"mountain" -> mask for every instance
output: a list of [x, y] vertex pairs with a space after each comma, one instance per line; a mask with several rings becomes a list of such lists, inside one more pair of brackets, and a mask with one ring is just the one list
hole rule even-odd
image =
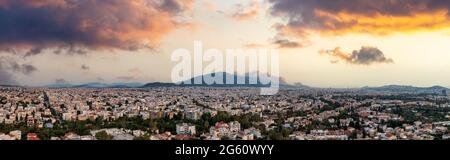
[[383, 92], [402, 93], [413, 93], [418, 94], [422, 93], [435, 94], [445, 94], [450, 92], [450, 89], [441, 86], [423, 87], [408, 86], [398, 85], [386, 85], [388, 86], [376, 87], [366, 87], [360, 88], [364, 91], [368, 91]]
[[131, 83], [115, 83], [109, 84], [109, 88], [135, 88], [140, 87], [144, 84], [136, 82], [135, 82]]
[[109, 86], [108, 84], [96, 82], [91, 82], [93, 83], [89, 83], [78, 85], [73, 86], [73, 88], [108, 88]]
[[[239, 75], [222, 72], [217, 73], [212, 73], [204, 75], [191, 78], [185, 81], [191, 82], [191, 84], [183, 84], [178, 85], [174, 83], [168, 83], [156, 82], [144, 84], [140, 83], [113, 83], [109, 84], [97, 82], [76, 85], [63, 83], [57, 83], [48, 85], [43, 87], [54, 88], [141, 88], [164, 87], [189, 87], [193, 86], [216, 87], [257, 87], [259, 88], [264, 87], [268, 87], [271, 85], [265, 85], [261, 83], [261, 79], [258, 78], [257, 84], [237, 84], [237, 79], [242, 78], [248, 82], [250, 78], [253, 78], [258, 74], [254, 73], [248, 73], [244, 75]], [[401, 85], [385, 85], [387, 86], [375, 87], [364, 87], [357, 89], [356, 87], [355, 89], [366, 92], [378, 92], [401, 93], [424, 94], [445, 94], [450, 93], [450, 89], [445, 87], [440, 86], [424, 87], [420, 87]], [[203, 78], [207, 75], [215, 76], [217, 74], [223, 74], [223, 81], [226, 82], [227, 77], [235, 80], [235, 84], [215, 84], [209, 85], [203, 81], [199, 84], [192, 84], [195, 79]], [[283, 78], [280, 78], [280, 88], [289, 89], [321, 89], [319, 88], [315, 88], [299, 83], [290, 84], [283, 80]], [[4, 87], [20, 87], [18, 86], [0, 85]]]
[[74, 86], [75, 85], [63, 83], [54, 83], [56, 84], [52, 84], [44, 86], [44, 87], [53, 88], [70, 88]]
[[[251, 78], [255, 78], [258, 76], [255, 74], [248, 74], [244, 75], [232, 74], [224, 72], [220, 72], [216, 73], [211, 73], [195, 77], [183, 82], [189, 82], [192, 84], [186, 84], [184, 85], [193, 86], [202, 86], [221, 87], [267, 87], [270, 85], [266, 85], [262, 83], [260, 78], [257, 80], [256, 84], [250, 84], [249, 82]], [[223, 84], [214, 84], [210, 85], [205, 82], [209, 77], [210, 76], [216, 76], [221, 74], [223, 76], [222, 80]], [[245, 84], [239, 84], [237, 79], [241, 79], [245, 80]], [[233, 79], [235, 83], [230, 84], [226, 83], [228, 79]], [[195, 84], [194, 82], [198, 79], [203, 79], [200, 84]], [[211, 81], [213, 80], [212, 78]]]
[[141, 87], [141, 88], [145, 88], [158, 87], [172, 87], [179, 86], [173, 83], [167, 83], [155, 82], [151, 82], [153, 83], [148, 83], [142, 86]]
[[[183, 82], [185, 83], [183, 83], [179, 85], [172, 83], [149, 83], [143, 86], [144, 88], [149, 87], [158, 87], [177, 86], [184, 87], [195, 86], [216, 87], [268, 87], [271, 85], [264, 84], [261, 82], [269, 79], [264, 79], [258, 78], [257, 74], [256, 72], [250, 73], [243, 75], [232, 74], [224, 72], [216, 72], [218, 73], [213, 73], [197, 76], [184, 81]], [[204, 81], [210, 76], [213, 77], [220, 74], [224, 77], [222, 78], [223, 84], [208, 84]], [[292, 88], [307, 87], [303, 85], [299, 86], [295, 85], [291, 85], [287, 83], [281, 78], [280, 79], [280, 87], [285, 88]], [[249, 83], [252, 78], [256, 78], [257, 80], [256, 84], [251, 84]], [[241, 79], [245, 80], [245, 84], [238, 84], [236, 80]], [[230, 84], [227, 84], [227, 79], [234, 79], [234, 83]], [[198, 84], [194, 84], [194, 83], [196, 79], [203, 80]], [[187, 83], [186, 82], [191, 82], [189, 83], [191, 84]]]
[[63, 83], [57, 83], [48, 85], [45, 87], [54, 88], [135, 88], [140, 87], [144, 84], [140, 83], [111, 83], [111, 84], [96, 82], [91, 82], [93, 83], [88, 83], [76, 85], [69, 84]]
[[291, 88], [299, 88], [308, 89], [312, 88], [312, 87], [305, 85], [301, 83], [295, 83], [292, 85], [287, 84], [289, 85], [284, 87]]
[[13, 87], [21, 87], [23, 86], [13, 85], [6, 85], [0, 84], [0, 87], [6, 87], [4, 88]]

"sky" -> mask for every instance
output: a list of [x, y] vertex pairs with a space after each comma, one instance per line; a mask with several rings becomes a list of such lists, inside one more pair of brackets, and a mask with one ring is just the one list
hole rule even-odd
[[171, 54], [174, 50], [184, 48], [193, 51], [194, 41], [202, 41], [205, 48], [215, 48], [222, 50], [233, 48], [275, 48], [280, 50], [280, 76], [289, 83], [302, 83], [306, 85], [318, 87], [340, 87], [338, 88], [388, 85], [392, 84], [422, 86], [440, 85], [450, 88], [450, 44], [450, 1], [444, 0], [257, 0], [132, 0], [125, 1], [118, 0], [0, 0], [0, 70], [0, 84], [13, 84], [29, 86], [40, 86], [55, 83], [67, 83], [76, 84], [92, 82], [114, 83], [119, 82], [171, 82], [171, 71], [176, 62], [171, 62]]

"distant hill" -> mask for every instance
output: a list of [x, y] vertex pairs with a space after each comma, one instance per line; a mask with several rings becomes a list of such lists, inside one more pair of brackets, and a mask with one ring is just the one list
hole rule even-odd
[[57, 83], [48, 85], [45, 87], [54, 88], [135, 88], [140, 87], [144, 84], [140, 83], [111, 83], [111, 84], [96, 82], [91, 82], [93, 83], [88, 83], [76, 85], [61, 83]]
[[73, 86], [73, 88], [108, 88], [109, 86], [108, 84], [96, 82], [91, 82], [93, 83], [89, 83], [78, 85]]
[[144, 85], [143, 83], [134, 82], [132, 83], [112, 83], [108, 85], [109, 87], [116, 88], [133, 88], [140, 87]]
[[153, 83], [148, 83], [142, 86], [141, 87], [141, 88], [145, 88], [158, 87], [172, 87], [179, 86], [173, 83], [167, 83], [155, 82], [151, 82]]
[[60, 83], [56, 83], [54, 84], [50, 84], [43, 87], [54, 88], [70, 88], [74, 86], [75, 85], [70, 84]]
[[0, 87], [20, 87], [22, 86], [14, 85], [0, 85]]
[[[81, 84], [77, 85], [61, 83], [57, 83], [48, 85], [43, 87], [54, 88], [141, 88], [164, 87], [191, 87], [193, 86], [210, 87], [269, 87], [269, 85], [265, 85], [261, 83], [259, 78], [256, 84], [237, 84], [237, 78], [242, 78], [248, 82], [251, 77], [257, 75], [254, 73], [244, 75], [231, 74], [223, 72], [213, 73], [209, 75], [223, 74], [223, 79], [225, 83], [227, 77], [235, 80], [235, 84], [215, 84], [209, 85], [203, 81], [201, 84], [182, 84], [178, 85], [174, 83], [153, 82], [145, 84], [139, 83], [111, 83], [111, 84], [96, 82]], [[373, 92], [396, 93], [401, 93], [424, 94], [446, 94], [450, 93], [450, 89], [445, 87], [440, 86], [424, 87], [420, 87], [401, 85], [385, 85], [387, 86], [375, 87], [364, 87], [357, 89], [366, 92]], [[289, 89], [321, 89], [319, 88], [315, 88], [299, 83], [290, 84], [284, 81], [283, 78], [280, 78], [280, 88]], [[206, 77], [204, 75], [185, 80], [192, 82], [197, 78]], [[0, 85], [0, 87], [20, 87], [22, 86], [10, 85]]]
[[398, 93], [410, 93], [421, 94], [419, 93], [437, 94], [450, 93], [450, 89], [441, 86], [423, 87], [406, 86], [398, 85], [386, 85], [388, 86], [376, 87], [365, 87], [361, 88], [362, 90], [367, 91], [387, 92]]

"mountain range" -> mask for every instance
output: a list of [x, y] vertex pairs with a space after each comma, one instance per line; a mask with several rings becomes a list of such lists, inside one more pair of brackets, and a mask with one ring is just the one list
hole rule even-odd
[[[231, 74], [223, 72], [216, 73], [212, 73], [194, 77], [190, 79], [181, 82], [191, 82], [189, 83], [183, 83], [179, 84], [175, 83], [153, 82], [144, 84], [140, 83], [110, 83], [112, 84], [96, 82], [82, 84], [78, 84], [74, 85], [75, 84], [61, 83], [56, 83], [44, 86], [44, 87], [55, 88], [139, 88], [162, 87], [190, 87], [194, 86], [217, 87], [269, 87], [271, 84], [263, 84], [262, 81], [267, 81], [267, 79], [258, 78], [257, 73], [248, 73], [244, 75]], [[222, 74], [223, 79], [223, 84], [215, 84], [209, 85], [203, 80], [207, 79], [206, 75], [215, 76], [220, 74]], [[289, 84], [281, 78], [279, 82], [280, 87], [285, 88], [310, 88], [307, 86], [299, 83], [293, 84]], [[257, 83], [251, 85], [249, 82], [251, 78], [257, 78]], [[238, 84], [237, 81], [239, 79], [244, 79], [246, 83], [244, 84]], [[234, 83], [230, 84], [226, 83], [227, 79], [234, 79]], [[198, 84], [194, 84], [195, 79], [204, 79]]]
[[[258, 87], [258, 88], [271, 86], [261, 83], [265, 79], [258, 78], [256, 73], [248, 73], [244, 75], [233, 74], [222, 72], [212, 73], [199, 76], [193, 77], [182, 82], [192, 82], [190, 83], [183, 83], [179, 84], [173, 83], [153, 82], [144, 84], [135, 82], [131, 83], [110, 83], [112, 84], [96, 82], [75, 85], [71, 84], [59, 83], [51, 84], [44, 87], [53, 88], [141, 88], [164, 87], [191, 87], [195, 86], [206, 87]], [[418, 94], [423, 93], [430, 93], [437, 94], [450, 93], [450, 89], [440, 86], [424, 87], [420, 87], [401, 85], [385, 85], [387, 86], [375, 87], [368, 87], [356, 88], [361, 91], [368, 92], [381, 92], [404, 93], [414, 93]], [[315, 88], [300, 83], [290, 84], [283, 80], [283, 78], [279, 78], [280, 80], [280, 88], [303, 89], [311, 89]], [[208, 85], [204, 80], [206, 75], [215, 76], [220, 74], [222, 74], [224, 84], [216, 84]], [[248, 83], [251, 78], [257, 78], [257, 83], [255, 84], [250, 84]], [[235, 83], [231, 84], [226, 84], [226, 79], [234, 79]], [[244, 79], [246, 83], [244, 84], [237, 84], [237, 79]], [[198, 85], [193, 83], [196, 79], [200, 79], [200, 78], [204, 79]]]
[[[194, 86], [215, 87], [268, 87], [271, 85], [262, 83], [262, 81], [269, 81], [269, 79], [263, 79], [258, 77], [256, 73], [248, 73], [244, 75], [232, 74], [224, 72], [219, 72], [217, 73], [212, 73], [198, 76], [182, 81], [183, 83], [178, 84], [178, 85], [174, 83], [148, 83], [143, 86], [144, 88], [149, 87], [170, 86], [178, 86], [185, 87]], [[222, 76], [222, 82], [224, 83], [218, 84], [209, 84], [204, 81], [209, 78], [210, 75], [211, 77], [220, 75], [221, 74]], [[298, 86], [289, 84], [286, 82], [281, 78], [279, 78], [280, 82], [279, 80], [280, 87], [300, 87], [300, 85]], [[245, 82], [244, 84], [239, 84], [237, 83], [238, 79], [242, 79], [246, 81]], [[254, 78], [257, 80], [255, 84], [251, 84], [249, 83], [252, 78]], [[234, 83], [227, 83], [227, 79], [234, 79]], [[201, 83], [193, 83], [197, 80], [201, 80]]]
[[374, 92], [372, 91], [379, 92], [384, 92], [403, 93], [412, 93], [419, 94], [424, 93], [443, 94], [450, 93], [450, 89], [441, 86], [423, 87], [408, 86], [398, 85], [386, 85], [388, 86], [374, 87], [364, 87], [360, 89], [364, 91]]
[[55, 88], [138, 88], [144, 86], [142, 85], [144, 84], [135, 82], [131, 83], [111, 83], [111, 84], [96, 82], [91, 82], [93, 83], [78, 84], [78, 85], [63, 83], [59, 83], [51, 84], [44, 87]]

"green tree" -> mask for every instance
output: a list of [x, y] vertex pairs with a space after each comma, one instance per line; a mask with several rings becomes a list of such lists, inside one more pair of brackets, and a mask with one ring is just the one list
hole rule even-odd
[[99, 140], [112, 140], [113, 138], [114, 137], [106, 133], [106, 131], [100, 131], [101, 132], [97, 132], [95, 135], [96, 139]]
[[269, 130], [268, 136], [270, 140], [283, 140], [284, 138], [283, 139], [283, 134], [280, 132], [274, 131], [276, 130], [271, 130], [270, 132]]
[[224, 136], [220, 139], [223, 140], [231, 140], [228, 136]]

